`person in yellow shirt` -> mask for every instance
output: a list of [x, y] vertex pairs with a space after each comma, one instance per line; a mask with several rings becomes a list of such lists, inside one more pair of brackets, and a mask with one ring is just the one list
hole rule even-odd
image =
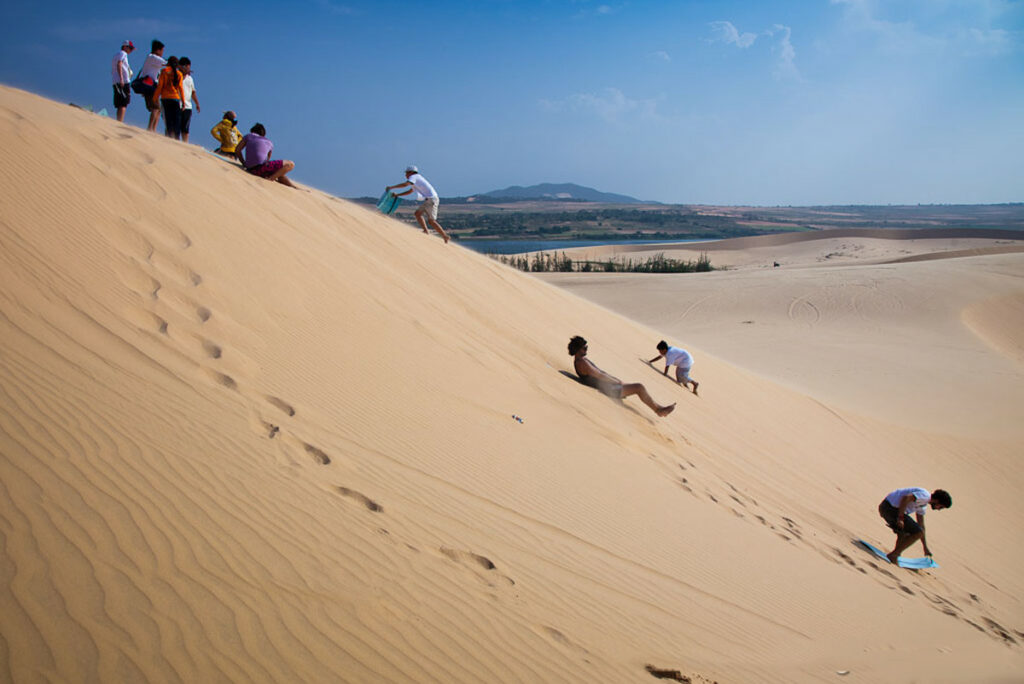
[[238, 144], [241, 140], [242, 136], [237, 126], [237, 118], [235, 112], [231, 110], [224, 112], [222, 120], [211, 129], [211, 134], [221, 145], [214, 151], [219, 154], [233, 158]]

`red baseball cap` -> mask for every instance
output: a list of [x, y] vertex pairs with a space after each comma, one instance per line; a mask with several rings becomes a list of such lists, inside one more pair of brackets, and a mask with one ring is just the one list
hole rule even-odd
[[131, 40], [127, 40], [122, 43], [122, 47], [128, 47], [134, 49], [135, 47]]

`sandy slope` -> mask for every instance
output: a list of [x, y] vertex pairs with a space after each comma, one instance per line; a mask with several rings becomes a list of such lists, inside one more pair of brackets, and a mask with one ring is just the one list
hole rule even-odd
[[[1024, 366], [1020, 364], [1024, 321], [1024, 254], [1008, 253], [877, 265], [834, 265], [784, 269], [741, 269], [703, 274], [652, 275], [638, 274], [581, 274], [545, 275], [544, 279], [664, 331], [668, 337], [829, 401], [831, 405], [930, 430], [978, 438], [999, 438], [1017, 446], [1024, 444]], [[893, 253], [903, 251], [897, 242], [890, 248]]]
[[[835, 681], [837, 669], [852, 671], [842, 681], [1010, 681], [1024, 669], [1021, 554], [1012, 541], [1024, 516], [1016, 452], [1005, 439], [968, 440], [848, 413], [709, 356], [700, 358], [704, 397], [687, 395], [638, 361], [662, 334], [474, 254], [320, 193], [305, 194], [253, 178], [207, 153], [10, 89], [1, 89], [0, 133], [7, 156], [0, 220], [0, 678], [15, 681], [653, 681], [645, 665], [678, 670], [696, 682]], [[934, 516], [931, 537], [943, 569], [922, 574], [884, 568], [849, 543], [856, 535], [889, 543], [872, 509], [890, 487], [915, 482], [952, 488], [957, 506]], [[658, 399], [679, 401], [677, 413], [661, 421], [632, 399], [621, 406], [566, 378], [565, 341], [575, 332], [590, 337], [593, 358], [613, 373], [645, 381]], [[1013, 338], [996, 302], [977, 311], [973, 324]]]

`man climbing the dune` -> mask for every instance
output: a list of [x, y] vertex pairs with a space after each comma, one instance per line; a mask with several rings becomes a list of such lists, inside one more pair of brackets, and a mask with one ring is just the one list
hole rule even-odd
[[597, 389], [607, 396], [616, 399], [622, 399], [629, 396], [636, 395], [653, 411], [660, 417], [665, 417], [674, 410], [676, 403], [666, 406], [658, 405], [651, 397], [644, 386], [639, 383], [623, 384], [619, 379], [604, 372], [586, 357], [588, 346], [587, 341], [579, 336], [575, 336], [569, 341], [568, 348], [569, 354], [574, 356], [574, 367], [581, 382]]
[[405, 171], [407, 181], [391, 186], [387, 186], [386, 190], [390, 192], [402, 188], [410, 188], [406, 191], [394, 194], [398, 196], [405, 196], [415, 192], [422, 201], [421, 205], [415, 210], [414, 215], [424, 233], [428, 233], [427, 224], [440, 234], [445, 243], [449, 243], [449, 236], [437, 220], [439, 201], [439, 195], [433, 187], [419, 172], [417, 166], [411, 165]]
[[[888, 494], [879, 505], [878, 512], [897, 536], [896, 546], [886, 557], [895, 565], [901, 553], [920, 539], [926, 556], [932, 555], [926, 540], [924, 516], [929, 506], [934, 510], [949, 509], [952, 504], [951, 496], [945, 490], [937, 489], [933, 492], [917, 487], [898, 489]], [[916, 520], [909, 518], [908, 513], [914, 513]]]

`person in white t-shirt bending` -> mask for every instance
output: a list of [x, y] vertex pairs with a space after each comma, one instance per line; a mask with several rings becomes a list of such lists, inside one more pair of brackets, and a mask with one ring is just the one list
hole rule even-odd
[[[920, 538], [926, 556], [932, 556], [925, 535], [924, 515], [929, 505], [934, 510], [949, 509], [952, 504], [951, 496], [945, 490], [937, 489], [933, 492], [917, 487], [896, 489], [887, 495], [879, 505], [878, 510], [880, 515], [897, 535], [896, 547], [886, 557], [895, 565], [901, 553]], [[916, 521], [908, 518], [907, 513], [915, 513]]]
[[125, 40], [120, 49], [113, 59], [112, 68], [113, 90], [113, 103], [116, 110], [116, 118], [118, 122], [123, 122], [127, 105], [129, 104], [131, 95], [130, 85], [132, 80], [132, 71], [128, 62], [128, 55], [134, 51], [134, 44], [129, 40]]
[[200, 107], [191, 71], [191, 60], [187, 57], [181, 57], [179, 60], [179, 67], [183, 74], [182, 87], [182, 94], [183, 108], [180, 114], [180, 130], [183, 142], [189, 142], [190, 121], [192, 116], [193, 106], [196, 113], [200, 113]]
[[693, 359], [690, 353], [683, 349], [668, 345], [663, 339], [658, 343], [657, 348], [659, 355], [647, 362], [651, 364], [664, 356], [666, 366], [663, 372], [667, 375], [670, 367], [676, 366], [676, 381], [688, 388], [692, 383], [692, 392], [697, 396], [699, 383], [690, 378], [689, 374], [693, 364]]
[[393, 186], [387, 186], [387, 190], [392, 192], [397, 189], [408, 187], [407, 191], [399, 193], [393, 193], [399, 196], [404, 196], [415, 192], [422, 201], [421, 205], [417, 208], [414, 214], [424, 233], [430, 233], [427, 229], [427, 223], [441, 235], [446, 244], [449, 240], [449, 236], [437, 221], [439, 201], [439, 196], [433, 187], [419, 172], [417, 166], [407, 166], [405, 173], [407, 181]]

